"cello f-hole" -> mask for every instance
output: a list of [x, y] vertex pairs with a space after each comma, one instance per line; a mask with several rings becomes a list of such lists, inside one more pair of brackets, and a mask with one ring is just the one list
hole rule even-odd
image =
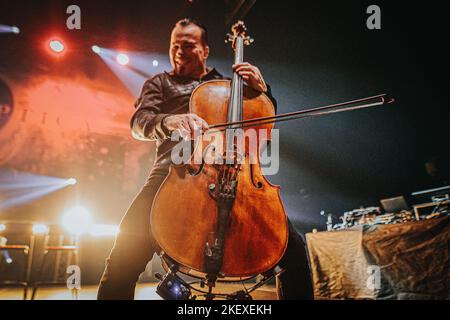
[[208, 149], [213, 148], [214, 150], [214, 146], [211, 144], [205, 148], [205, 149], [202, 154], [202, 162], [199, 167], [199, 169], [195, 171], [192, 166], [189, 166], [187, 170], [190, 175], [193, 176], [197, 176], [203, 170], [205, 163], [205, 155], [208, 151]]
[[260, 189], [262, 189], [263, 185], [260, 181], [256, 181], [254, 175], [254, 171], [253, 166], [255, 165], [251, 164], [250, 165], [250, 175], [252, 183], [253, 184], [255, 188]]

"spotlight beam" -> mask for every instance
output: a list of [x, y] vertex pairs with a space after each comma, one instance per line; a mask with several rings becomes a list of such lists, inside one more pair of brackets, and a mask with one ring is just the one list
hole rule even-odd
[[[104, 55], [101, 52], [99, 55], [105, 63], [111, 70], [119, 79], [125, 86], [133, 96], [138, 97], [142, 86], [142, 85], [148, 78], [128, 68], [124, 68], [124, 66], [118, 64], [114, 57], [109, 57], [108, 55]], [[102, 48], [102, 52], [104, 51]]]
[[21, 205], [46, 195], [60, 189], [64, 187], [64, 185], [59, 185], [55, 186], [51, 186], [44, 188], [42, 188], [33, 192], [28, 192], [25, 194], [12, 198], [10, 198], [0, 203], [0, 210], [4, 210], [15, 206]]
[[[160, 72], [171, 69], [170, 63], [167, 60], [167, 56], [157, 53], [134, 52], [126, 51], [119, 51], [107, 48], [98, 47], [99, 52], [98, 55], [103, 61], [136, 98], [139, 94], [142, 86], [145, 81], [153, 75]], [[130, 60], [127, 65], [119, 65], [116, 59], [120, 53], [126, 54]]]
[[67, 179], [55, 177], [32, 175], [34, 174], [10, 171], [0, 171], [0, 190], [11, 190], [42, 187], [61, 185], [74, 184], [76, 183], [76, 179], [73, 178]]
[[0, 33], [9, 33], [18, 34], [20, 33], [20, 29], [16, 26], [12, 26], [4, 25], [0, 24]]
[[0, 190], [11, 190], [24, 189], [33, 188], [44, 187], [62, 185], [66, 183], [66, 179], [63, 184], [61, 181], [56, 181], [50, 182], [50, 181], [46, 183], [35, 181], [37, 182], [29, 182], [10, 184], [0, 184]]
[[151, 77], [151, 74], [147, 73], [144, 72], [130, 65], [125, 66], [134, 72], [142, 76], [147, 79]]
[[12, 170], [0, 170], [0, 181], [3, 183], [25, 182], [32, 181], [52, 181], [50, 182], [57, 181], [65, 181], [66, 179], [56, 177], [39, 175], [23, 172]]
[[44, 196], [50, 193], [66, 187], [76, 182], [74, 178], [68, 179], [64, 179], [55, 177], [41, 176], [31, 174], [7, 170], [8, 171], [0, 171], [0, 189], [2, 201], [0, 203], [0, 210], [5, 209], [24, 204], [31, 201]]

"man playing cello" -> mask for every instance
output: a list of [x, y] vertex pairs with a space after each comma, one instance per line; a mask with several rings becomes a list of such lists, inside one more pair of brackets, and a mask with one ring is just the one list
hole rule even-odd
[[[106, 263], [106, 267], [100, 283], [97, 299], [133, 299], [136, 282], [155, 252], [159, 252], [160, 248], [150, 231], [150, 220], [149, 213], [156, 194], [168, 173], [171, 163], [171, 150], [175, 144], [170, 138], [171, 132], [178, 130], [185, 135], [192, 135], [195, 130], [207, 131], [209, 125], [197, 115], [189, 113], [189, 99], [194, 89], [203, 82], [216, 79], [223, 79], [222, 75], [214, 68], [207, 67], [206, 62], [210, 52], [207, 40], [207, 29], [196, 21], [186, 18], [177, 22], [172, 30], [169, 55], [173, 70], [155, 75], [145, 82], [140, 96], [136, 102], [136, 110], [131, 120], [132, 136], [140, 140], [157, 141], [157, 154], [154, 165], [145, 184], [135, 198], [120, 223], [120, 232], [116, 237], [114, 246]], [[304, 241], [289, 222], [289, 233], [287, 249], [278, 264], [284, 271], [277, 278], [277, 292], [280, 299], [313, 299], [312, 285]], [[233, 66], [233, 70], [240, 75], [248, 86], [267, 95], [276, 107], [276, 103], [258, 68], [248, 63], [240, 63]]]

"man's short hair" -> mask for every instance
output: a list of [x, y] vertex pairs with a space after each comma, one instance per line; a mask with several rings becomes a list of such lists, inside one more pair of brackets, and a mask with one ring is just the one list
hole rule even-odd
[[202, 32], [201, 38], [203, 46], [207, 46], [208, 44], [207, 30], [205, 26], [196, 20], [191, 18], [190, 18], [187, 17], [180, 20], [176, 23], [174, 27], [175, 27], [178, 25], [184, 27], [192, 24], [200, 28]]

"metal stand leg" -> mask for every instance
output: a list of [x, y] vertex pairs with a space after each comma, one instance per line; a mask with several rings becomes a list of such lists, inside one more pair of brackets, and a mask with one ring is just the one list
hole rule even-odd
[[34, 235], [31, 235], [30, 240], [29, 248], [26, 253], [27, 255], [27, 260], [25, 266], [24, 276], [25, 280], [25, 284], [23, 296], [23, 300], [27, 300], [27, 296], [28, 290], [30, 283], [30, 278], [32, 265], [34, 249], [35, 239]]
[[[48, 254], [48, 250], [45, 250], [43, 256], [43, 257], [39, 271], [37, 276], [36, 279], [41, 279], [43, 272], [45, 264]], [[39, 283], [36, 280], [33, 284], [33, 289], [31, 297], [31, 300], [34, 300]], [[47, 246], [48, 240], [48, 236], [46, 236], [46, 238], [44, 242], [44, 245]]]

